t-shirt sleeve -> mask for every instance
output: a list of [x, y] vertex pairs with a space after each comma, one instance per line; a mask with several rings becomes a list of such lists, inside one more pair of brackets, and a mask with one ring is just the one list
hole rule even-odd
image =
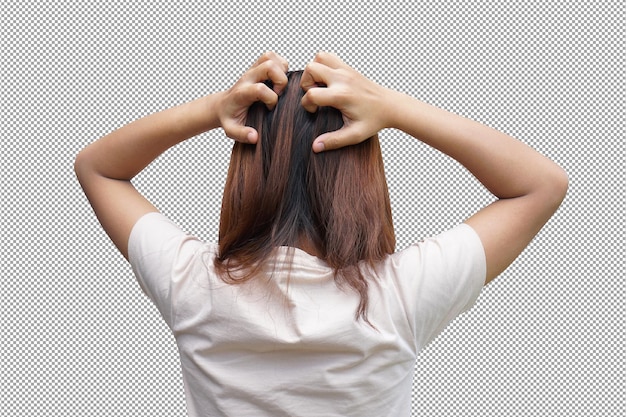
[[477, 233], [468, 224], [460, 224], [452, 229], [413, 245], [393, 255], [392, 267], [399, 299], [404, 309], [415, 338], [417, 351], [421, 350], [440, 334], [453, 319], [470, 308], [475, 302], [485, 282], [486, 274], [486, 262], [483, 246]]
[[173, 327], [174, 306], [175, 302], [173, 294], [175, 289], [177, 277], [182, 276], [176, 270], [183, 268], [198, 251], [199, 247], [203, 244], [200, 240], [186, 233], [178, 226], [162, 214], [157, 212], [152, 212], [144, 215], [136, 222], [131, 231], [128, 246], [128, 258], [134, 273], [142, 290], [154, 303], [169, 327]]

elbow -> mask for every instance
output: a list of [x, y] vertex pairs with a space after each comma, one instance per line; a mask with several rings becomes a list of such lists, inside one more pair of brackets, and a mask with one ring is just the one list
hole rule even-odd
[[82, 185], [84, 179], [89, 173], [93, 171], [88, 154], [84, 148], [76, 156], [74, 160], [74, 172], [78, 180]]
[[569, 177], [566, 171], [559, 166], [556, 166], [552, 174], [546, 180], [544, 184], [545, 185], [545, 189], [544, 193], [546, 200], [550, 202], [555, 212], [566, 197], [569, 187]]
[[81, 174], [84, 172], [84, 168], [85, 162], [84, 152], [81, 150], [76, 156], [74, 160], [74, 164], [73, 166], [75, 175], [79, 180], [80, 181]]
[[569, 176], [563, 168], [559, 167], [558, 172], [555, 179], [555, 190], [562, 203], [568, 191], [569, 187]]

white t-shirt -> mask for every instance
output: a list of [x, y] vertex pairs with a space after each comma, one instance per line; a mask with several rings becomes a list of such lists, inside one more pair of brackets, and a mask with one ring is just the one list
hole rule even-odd
[[[472, 306], [484, 284], [486, 269], [485, 255], [479, 237], [469, 225], [462, 224], [436, 237], [425, 240], [387, 257], [377, 266], [378, 279], [370, 281], [368, 318], [378, 328], [378, 332], [354, 317], [360, 299], [354, 290], [338, 290], [333, 278], [333, 272], [324, 261], [299, 249], [278, 248], [266, 267], [274, 276], [256, 277], [244, 285], [227, 285], [216, 274], [212, 264], [218, 248], [216, 244], [205, 243], [186, 233], [160, 213], [149, 213], [139, 219], [129, 237], [129, 260], [142, 289], [155, 304], [175, 336], [181, 360], [188, 416], [286, 417], [303, 416], [324, 416], [393, 417], [410, 415], [412, 381], [417, 354], [457, 316]], [[294, 252], [290, 277], [287, 285], [285, 254]]]

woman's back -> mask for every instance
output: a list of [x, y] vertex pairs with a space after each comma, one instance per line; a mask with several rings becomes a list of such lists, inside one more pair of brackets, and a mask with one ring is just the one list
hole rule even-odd
[[[242, 285], [225, 284], [211, 265], [218, 252], [217, 245], [204, 243], [186, 234], [160, 213], [150, 213], [141, 218], [133, 229], [129, 243], [129, 259], [144, 291], [153, 299], [175, 336], [181, 357], [189, 415], [288, 416], [356, 416], [409, 415], [410, 392], [417, 352], [435, 337], [452, 319], [472, 305], [484, 284], [485, 268], [484, 254], [478, 237], [469, 226], [463, 225], [389, 256], [375, 265], [376, 279], [370, 280], [368, 318], [376, 328], [355, 319], [354, 314], [360, 303], [359, 295], [352, 290], [338, 291], [333, 270], [326, 262], [299, 249], [280, 247], [273, 251], [255, 277]], [[360, 268], [367, 277], [373, 272], [366, 263]]]

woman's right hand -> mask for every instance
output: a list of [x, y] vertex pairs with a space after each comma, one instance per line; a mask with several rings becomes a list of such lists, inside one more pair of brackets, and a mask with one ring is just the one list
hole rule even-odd
[[381, 86], [370, 80], [345, 63], [336, 55], [324, 52], [319, 52], [312, 61], [306, 66], [301, 79], [301, 86], [306, 92], [302, 99], [301, 103], [306, 110], [312, 113], [316, 111], [319, 106], [328, 106], [333, 107], [342, 112], [344, 125], [341, 129], [323, 134], [315, 139], [313, 145], [313, 151], [318, 152], [335, 149], [359, 143], [379, 132], [383, 128], [389, 127], [388, 118], [390, 110], [389, 97], [391, 90]]
[[[268, 51], [261, 56], [241, 77], [231, 88], [218, 94], [217, 115], [221, 126], [227, 136], [237, 141], [254, 144], [259, 138], [258, 132], [254, 129], [245, 125], [249, 107], [257, 101], [263, 102], [270, 111], [274, 109], [278, 100], [288, 81], [286, 74], [288, 67], [287, 61], [282, 57], [274, 52]], [[272, 90], [264, 82], [271, 79], [273, 86]]]

